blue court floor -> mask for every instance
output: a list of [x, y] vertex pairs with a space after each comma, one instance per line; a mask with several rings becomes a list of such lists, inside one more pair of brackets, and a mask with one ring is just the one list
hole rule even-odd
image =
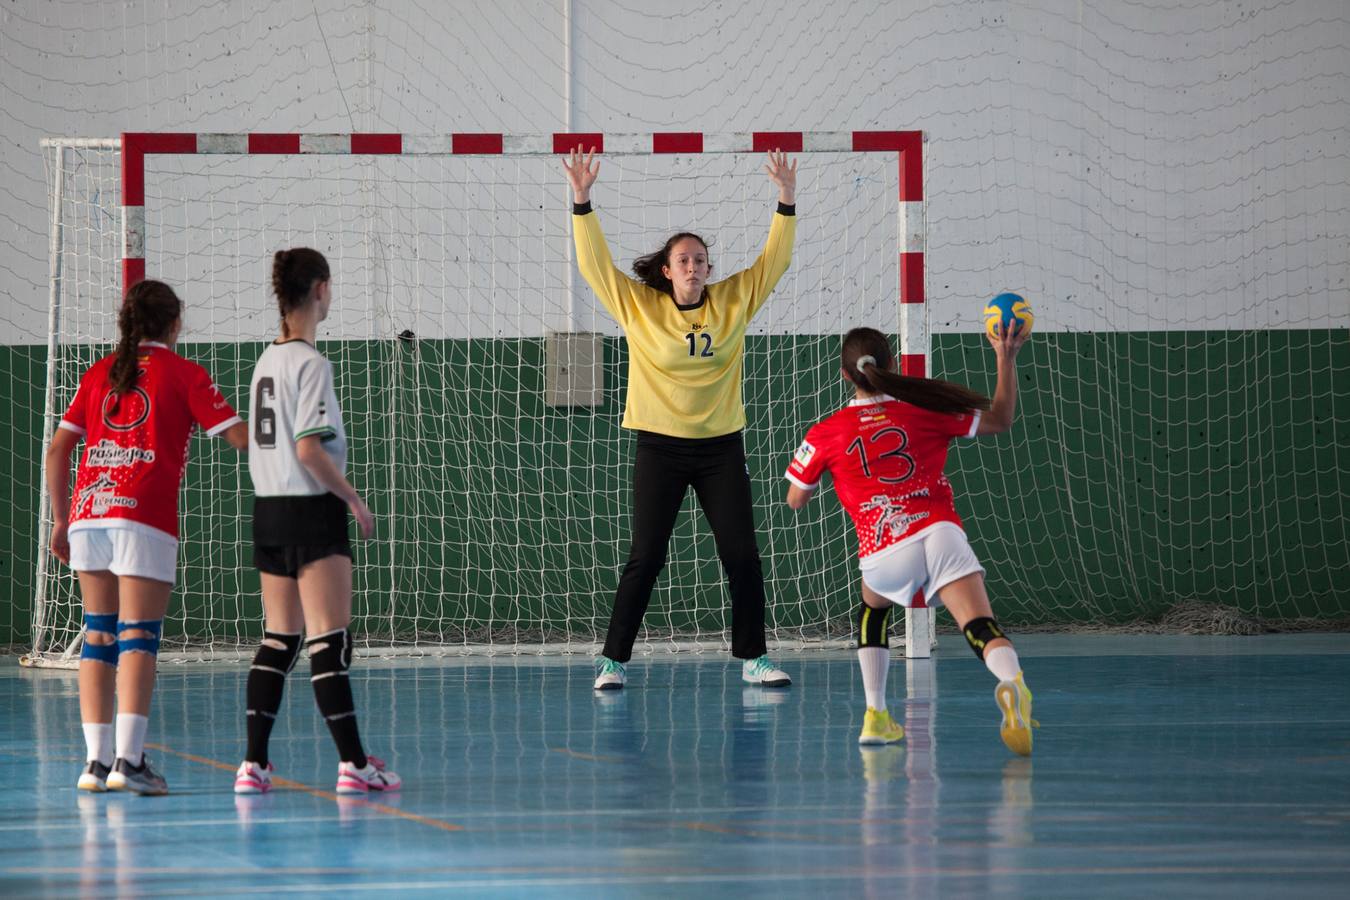
[[595, 696], [589, 660], [488, 659], [364, 662], [354, 680], [366, 743], [406, 779], [402, 795], [343, 801], [332, 795], [336, 758], [301, 671], [292, 676], [272, 747], [283, 786], [265, 797], [235, 798], [231, 778], [242, 752], [243, 666], [163, 666], [148, 751], [171, 785], [168, 798], [80, 794], [73, 788], [83, 761], [74, 673], [21, 671], [11, 657], [0, 661], [0, 748], [7, 784], [0, 796], [0, 896], [102, 897], [393, 894], [566, 897], [1344, 897], [1350, 880], [1350, 660], [1343, 635], [1230, 638], [1028, 636], [1018, 642], [1040, 723], [1033, 760], [1012, 757], [998, 740], [992, 678], [962, 644], [944, 642], [935, 661], [893, 664], [889, 694], [909, 733], [900, 746], [862, 751], [855, 742], [865, 704], [852, 653], [780, 655], [796, 684], [783, 692], [744, 686], [729, 658], [716, 654], [637, 658], [622, 693]]

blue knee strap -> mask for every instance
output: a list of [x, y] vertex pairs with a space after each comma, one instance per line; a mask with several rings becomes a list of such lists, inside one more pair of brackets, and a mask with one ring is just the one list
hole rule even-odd
[[[117, 626], [118, 638], [117, 642], [120, 654], [139, 650], [156, 656], [159, 648], [162, 620], [146, 620], [142, 621], [118, 621]], [[122, 637], [122, 633], [130, 630], [137, 630], [150, 633], [152, 637], [138, 637], [126, 638]]]
[[103, 634], [114, 638], [117, 627], [117, 614], [93, 614], [85, 613], [83, 618], [85, 635], [81, 651], [81, 659], [90, 659], [116, 667], [120, 648], [115, 640], [105, 644], [94, 644], [89, 641], [89, 635], [93, 633]]

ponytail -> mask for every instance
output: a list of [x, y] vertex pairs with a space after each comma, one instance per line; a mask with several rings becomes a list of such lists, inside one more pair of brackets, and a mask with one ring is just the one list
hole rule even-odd
[[317, 250], [302, 247], [278, 251], [274, 256], [272, 275], [272, 287], [278, 303], [283, 337], [289, 337], [286, 321], [287, 314], [302, 308], [310, 302], [312, 292], [316, 282], [328, 281], [331, 276], [329, 266], [324, 256]]
[[958, 414], [990, 409], [990, 399], [961, 385], [941, 380], [903, 375], [889, 369], [893, 359], [888, 339], [880, 332], [871, 328], [855, 328], [844, 337], [841, 353], [841, 365], [846, 376], [859, 389], [868, 393], [885, 393], [896, 399], [933, 412]]
[[138, 371], [139, 344], [144, 341], [159, 341], [168, 337], [182, 313], [182, 302], [166, 283], [153, 280], [143, 280], [132, 287], [123, 302], [118, 315], [119, 340], [108, 379], [111, 392], [119, 398], [135, 387]]

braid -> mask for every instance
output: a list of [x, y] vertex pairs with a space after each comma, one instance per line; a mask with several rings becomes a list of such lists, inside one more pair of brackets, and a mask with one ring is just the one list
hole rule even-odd
[[110, 391], [119, 397], [132, 389], [135, 384], [138, 367], [137, 363], [138, 347], [142, 339], [142, 325], [137, 307], [129, 302], [124, 302], [118, 317], [120, 338], [115, 351], [115, 359], [108, 376]]
[[317, 250], [302, 247], [278, 251], [274, 255], [272, 273], [272, 287], [278, 303], [283, 338], [289, 337], [289, 330], [286, 320], [288, 314], [301, 309], [309, 303], [315, 283], [329, 280], [331, 276], [329, 265], [323, 255]]
[[[169, 336], [182, 311], [182, 303], [172, 289], [163, 282], [147, 280], [133, 286], [124, 300], [118, 315], [119, 339], [113, 364], [109, 371], [108, 379], [110, 391], [118, 398], [135, 388], [138, 372], [139, 343], [146, 340], [160, 340]], [[114, 410], [119, 401], [114, 399]]]

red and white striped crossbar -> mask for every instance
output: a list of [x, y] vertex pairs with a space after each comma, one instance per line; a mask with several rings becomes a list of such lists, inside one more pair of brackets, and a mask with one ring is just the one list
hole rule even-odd
[[894, 152], [899, 156], [899, 321], [902, 350], [901, 367], [906, 374], [925, 375], [928, 343], [924, 285], [923, 133], [919, 131], [864, 131], [842, 132], [765, 131], [724, 133], [668, 132], [634, 134], [566, 133], [522, 135], [459, 133], [444, 135], [408, 135], [385, 133], [320, 134], [234, 133], [126, 133], [122, 134], [123, 290], [145, 278], [145, 156], [155, 154], [228, 154], [283, 155], [288, 154], [379, 155], [562, 155], [579, 145], [599, 152], [635, 154], [752, 153], [780, 150], [796, 153], [823, 152]]

